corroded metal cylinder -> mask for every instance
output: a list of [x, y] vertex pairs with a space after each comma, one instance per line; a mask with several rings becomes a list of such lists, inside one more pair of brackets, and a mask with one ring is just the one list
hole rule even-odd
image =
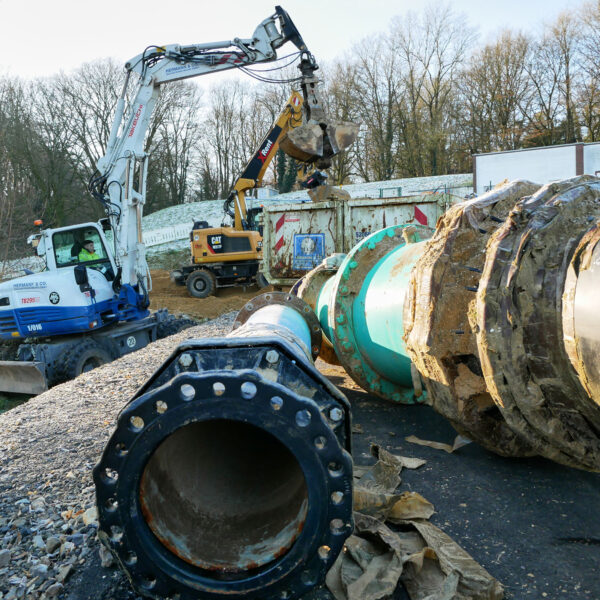
[[586, 375], [598, 369], [600, 362], [590, 343], [598, 330], [598, 313], [589, 308], [597, 302], [597, 276], [593, 267], [596, 222], [600, 215], [600, 181], [590, 176], [583, 176], [543, 187], [529, 198], [520, 201], [488, 243], [486, 261], [478, 291], [474, 319], [477, 329], [477, 345], [486, 386], [507, 424], [530, 444], [535, 453], [567, 465], [600, 471], [600, 408], [597, 396]]
[[593, 264], [597, 239], [596, 222], [600, 215], [600, 182], [592, 176], [584, 176], [543, 186], [524, 181], [511, 182], [476, 199], [452, 207], [440, 221], [435, 234], [413, 270], [405, 313], [407, 348], [425, 383], [432, 406], [449, 419], [459, 432], [497, 453], [508, 456], [541, 455], [561, 463], [585, 469], [600, 470], [600, 413], [597, 394], [590, 382], [600, 363], [594, 350], [600, 322], [593, 308], [597, 278]]
[[154, 598], [295, 598], [304, 594], [323, 579], [352, 530], [352, 463], [350, 455], [350, 411], [346, 398], [314, 368], [312, 360], [320, 345], [320, 329], [314, 313], [298, 297], [272, 292], [251, 300], [238, 314], [233, 331], [227, 338], [192, 340], [182, 344], [126, 406], [94, 472], [99, 518], [99, 536], [116, 558], [139, 593]]

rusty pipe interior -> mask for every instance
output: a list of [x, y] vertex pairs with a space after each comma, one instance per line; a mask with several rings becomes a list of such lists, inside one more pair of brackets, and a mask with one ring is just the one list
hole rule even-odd
[[141, 508], [148, 526], [156, 538], [171, 552], [188, 563], [211, 572], [213, 577], [234, 579], [248, 576], [248, 572], [263, 569], [270, 563], [288, 552], [301, 532], [307, 514], [308, 502], [308, 489], [300, 464], [289, 449], [270, 433], [256, 426], [237, 421], [221, 419], [190, 423], [180, 428], [162, 442], [152, 454], [143, 472], [139, 491]]

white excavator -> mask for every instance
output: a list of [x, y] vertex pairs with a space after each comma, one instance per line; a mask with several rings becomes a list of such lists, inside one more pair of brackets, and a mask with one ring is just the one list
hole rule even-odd
[[[142, 347], [161, 336], [171, 334], [176, 326], [173, 316], [162, 310], [152, 314], [148, 311], [151, 283], [142, 236], [142, 215], [145, 202], [148, 156], [144, 150], [144, 141], [161, 86], [170, 82], [276, 60], [278, 48], [287, 42], [294, 43], [304, 60], [313, 60], [295, 26], [286, 12], [277, 5], [274, 14], [260, 23], [251, 38], [187, 45], [151, 46], [125, 64], [126, 78], [118, 103], [105, 154], [97, 163], [97, 172], [90, 182], [90, 192], [104, 207], [107, 217], [99, 221], [52, 229], [42, 229], [28, 239], [38, 256], [43, 257], [46, 265], [43, 271], [0, 283], [0, 340], [3, 344], [0, 362], [0, 391], [34, 394]], [[314, 119], [306, 120], [307, 134], [297, 139], [309, 139], [309, 153], [318, 154], [328, 147], [328, 124]], [[138, 76], [137, 86], [130, 102], [125, 102], [129, 79]]]

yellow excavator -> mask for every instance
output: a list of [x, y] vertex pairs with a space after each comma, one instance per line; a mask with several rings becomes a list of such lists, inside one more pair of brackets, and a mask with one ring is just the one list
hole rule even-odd
[[210, 227], [206, 221], [196, 221], [191, 232], [191, 263], [171, 273], [171, 281], [186, 286], [190, 295], [199, 298], [210, 296], [217, 288], [257, 284], [261, 286], [268, 284], [260, 271], [262, 256], [262, 227], [258, 221], [262, 208], [247, 209], [245, 200], [247, 191], [259, 186], [270, 163], [279, 148], [301, 163], [302, 171], [311, 179], [311, 185], [319, 184], [326, 178], [315, 175], [316, 169], [324, 169], [331, 165], [331, 158], [353, 142], [358, 132], [358, 126], [353, 123], [342, 122], [334, 124], [327, 122], [318, 90], [319, 81], [314, 74], [318, 67], [312, 55], [305, 51], [299, 66], [301, 73], [301, 92], [293, 91], [284, 108], [236, 181], [224, 205], [224, 211], [233, 219], [233, 227]]

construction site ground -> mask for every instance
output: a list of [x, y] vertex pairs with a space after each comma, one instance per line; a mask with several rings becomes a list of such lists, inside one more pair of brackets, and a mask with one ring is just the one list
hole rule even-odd
[[[319, 360], [316, 366], [349, 397], [353, 413], [353, 457], [356, 465], [374, 464], [369, 447], [375, 443], [395, 454], [426, 459], [427, 463], [418, 470], [403, 470], [401, 491], [416, 491], [434, 504], [436, 512], [430, 520], [449, 535], [505, 586], [506, 599], [600, 599], [600, 515], [597, 507], [600, 496], [600, 475], [568, 468], [543, 459], [503, 459], [472, 442], [451, 453], [407, 442], [408, 436], [452, 444], [456, 434], [447, 421], [426, 405], [393, 405], [361, 390], [340, 367], [333, 367]], [[160, 354], [169, 355], [170, 339], [158, 342], [154, 350], [138, 352], [57, 388], [4, 415], [0, 447], [8, 448], [0, 475], [0, 489], [4, 486], [6, 518], [12, 518], [16, 500], [34, 486], [30, 471], [55, 469], [54, 487], [40, 479], [39, 485], [50, 506], [50, 489], [55, 489], [62, 506], [78, 506], [81, 494], [92, 500], [91, 470], [115, 422], [116, 415], [136, 387], [155, 369]], [[137, 597], [118, 567], [101, 568], [97, 542], [89, 541], [90, 552], [79, 561], [59, 596], [71, 600], [132, 600]], [[186, 289], [170, 283], [167, 272], [154, 272], [153, 307], [208, 319], [240, 308], [246, 301], [259, 293], [257, 288], [221, 290], [217, 296], [201, 300], [188, 297]], [[223, 335], [224, 326], [208, 323], [196, 329], [198, 335]], [[323, 586], [307, 595], [304, 600], [329, 600], [333, 597]], [[70, 455], [65, 467], [64, 453], [74, 449], [78, 435], [81, 443], [90, 445]], [[64, 434], [64, 415], [78, 416], [68, 433]], [[396, 600], [409, 598], [400, 586], [392, 597]], [[73, 488], [68, 497], [57, 490], [62, 487]], [[63, 476], [65, 470], [72, 470], [77, 479]], [[77, 469], [74, 457], [84, 462]], [[183, 332], [173, 339], [183, 339], [187, 332]]]
[[196, 319], [210, 319], [231, 311], [238, 310], [250, 299], [260, 293], [257, 286], [218, 288], [215, 295], [200, 299], [190, 296], [185, 286], [177, 285], [170, 280], [169, 272], [165, 270], [151, 270], [152, 284], [150, 309], [155, 310], [162, 308], [168, 308], [170, 312], [177, 314], [185, 314]]

